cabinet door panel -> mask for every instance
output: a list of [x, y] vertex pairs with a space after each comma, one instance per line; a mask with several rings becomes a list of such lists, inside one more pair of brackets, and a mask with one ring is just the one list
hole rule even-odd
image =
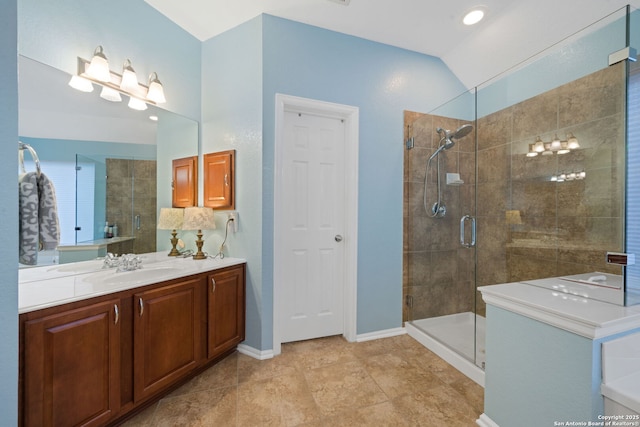
[[199, 278], [135, 294], [134, 301], [137, 313], [134, 317], [134, 398], [136, 402], [156, 392], [177, 380], [197, 365], [200, 352], [200, 327], [197, 301], [198, 289], [202, 282]]
[[197, 198], [197, 178], [198, 174], [197, 167], [197, 156], [180, 159], [176, 159], [172, 161], [172, 184], [173, 188], [172, 195], [172, 207], [187, 207], [196, 206]]
[[208, 332], [208, 346], [207, 357], [210, 359], [234, 347], [245, 339], [245, 289], [244, 266], [239, 266], [230, 269], [215, 273], [209, 275], [208, 304], [209, 319]]
[[234, 174], [235, 154], [235, 150], [215, 153], [208, 153], [203, 156], [204, 170], [204, 206], [216, 209], [235, 209], [235, 179]]
[[26, 322], [25, 327], [25, 365], [24, 369], [25, 389], [25, 426], [101, 425], [113, 416], [119, 408], [119, 361], [120, 327], [116, 322], [114, 307], [119, 301], [114, 300]]

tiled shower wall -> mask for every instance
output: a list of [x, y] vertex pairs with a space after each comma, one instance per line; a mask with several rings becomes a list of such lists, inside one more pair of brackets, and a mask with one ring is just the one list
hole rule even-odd
[[[107, 175], [107, 221], [118, 224], [120, 236], [133, 236], [134, 240], [108, 245], [108, 251], [116, 254], [154, 252], [156, 248], [156, 187], [157, 183], [156, 170], [156, 160], [106, 159]], [[140, 229], [135, 227], [134, 220], [136, 215], [140, 215]]]
[[[447, 118], [405, 111], [405, 142], [411, 131], [416, 147], [405, 151], [404, 258], [404, 295], [413, 298], [413, 310], [404, 305], [404, 321], [473, 310], [475, 303], [479, 314], [484, 314], [484, 306], [475, 286], [599, 271], [621, 274], [621, 268], [605, 264], [605, 252], [622, 250], [623, 222], [625, 72], [621, 63], [476, 120], [477, 122], [477, 188], [475, 184], [475, 159], [473, 134], [458, 141], [452, 149], [442, 152], [442, 173], [459, 172], [464, 183], [460, 186], [443, 186], [443, 197], [449, 213], [442, 219], [429, 218], [422, 207], [425, 162], [438, 145], [437, 127], [454, 130], [465, 122]], [[580, 148], [567, 154], [531, 157], [525, 155], [537, 136], [550, 142], [555, 135], [566, 141], [569, 132], [579, 139]], [[477, 217], [477, 268], [474, 275], [474, 253], [459, 245], [459, 220], [464, 213]], [[586, 179], [561, 182], [550, 181], [559, 172], [586, 172]], [[435, 199], [434, 193], [429, 193], [429, 208]], [[435, 190], [435, 175], [428, 186]], [[482, 98], [481, 91], [477, 102], [481, 108]], [[477, 210], [472, 206], [477, 198]]]

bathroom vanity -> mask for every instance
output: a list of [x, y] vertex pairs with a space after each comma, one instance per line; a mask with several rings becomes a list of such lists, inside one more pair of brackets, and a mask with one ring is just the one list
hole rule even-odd
[[513, 283], [479, 287], [487, 306], [486, 333], [485, 408], [477, 424], [484, 427], [509, 426], [533, 427], [544, 426], [579, 425], [602, 422], [605, 414], [603, 397], [601, 392], [602, 372], [601, 345], [615, 339], [640, 331], [640, 306], [622, 306], [590, 298], [594, 292], [600, 292], [602, 286], [584, 284], [581, 291], [574, 281], [553, 278], [523, 283]]
[[28, 269], [20, 275], [20, 417], [22, 426], [69, 425], [99, 426], [115, 424], [163, 395], [232, 352], [245, 338], [245, 260], [235, 258], [196, 260], [189, 258], [170, 258], [164, 253], [143, 254], [142, 269], [122, 272], [101, 269], [101, 260]]

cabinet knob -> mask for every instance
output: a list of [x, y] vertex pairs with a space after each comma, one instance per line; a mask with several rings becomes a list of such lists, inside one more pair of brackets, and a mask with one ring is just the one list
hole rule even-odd
[[142, 298], [139, 298], [139, 316], [142, 316], [144, 311], [144, 303]]
[[212, 276], [211, 278], [212, 288], [212, 293], [215, 292], [216, 284], [215, 280]]
[[119, 309], [117, 304], [114, 304], [114, 311], [115, 317], [114, 324], [118, 324], [119, 318]]
[[340, 235], [336, 235], [334, 238], [335, 241], [337, 242], [341, 242], [343, 239], [344, 238]]

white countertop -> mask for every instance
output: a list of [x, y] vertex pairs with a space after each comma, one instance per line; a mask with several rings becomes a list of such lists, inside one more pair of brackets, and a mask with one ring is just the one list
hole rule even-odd
[[640, 305], [626, 307], [596, 300], [543, 288], [524, 283], [510, 283], [497, 285], [486, 286], [478, 288], [487, 304], [499, 307], [591, 339], [598, 339], [634, 329], [640, 327]]
[[246, 263], [244, 259], [234, 258], [195, 260], [191, 258], [168, 257], [166, 251], [139, 255], [143, 260], [141, 269], [130, 272], [116, 272], [115, 268], [109, 269], [102, 269], [103, 260], [96, 260], [24, 269], [19, 270], [19, 313], [24, 313], [130, 289], [235, 265]]

